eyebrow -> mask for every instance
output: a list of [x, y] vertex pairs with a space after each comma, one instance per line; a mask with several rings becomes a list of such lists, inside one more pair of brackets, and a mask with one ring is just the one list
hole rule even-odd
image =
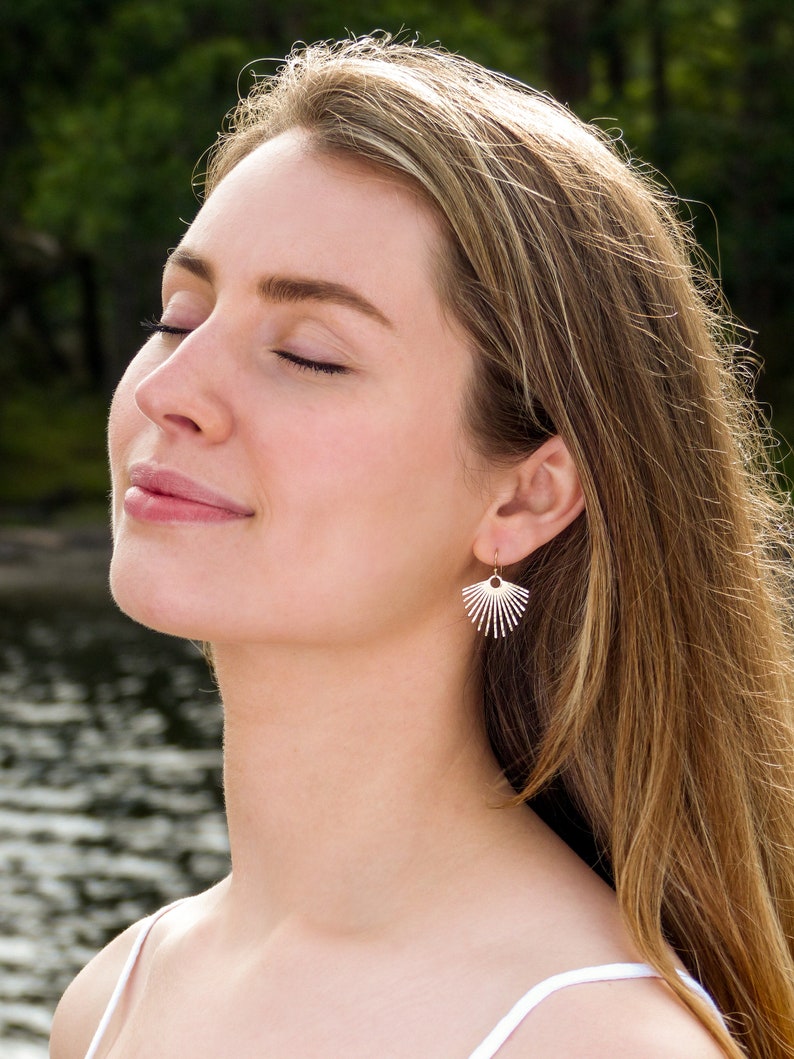
[[[354, 310], [375, 320], [389, 329], [395, 329], [392, 321], [379, 309], [355, 289], [340, 283], [320, 279], [297, 277], [267, 276], [258, 283], [258, 294], [268, 301], [282, 304], [308, 301], [333, 303]], [[212, 283], [213, 271], [208, 262], [187, 248], [177, 247], [169, 256], [167, 263], [184, 269], [201, 280]]]
[[174, 265], [187, 271], [198, 278], [211, 283], [213, 279], [213, 271], [208, 263], [198, 255], [186, 248], [180, 246], [171, 251], [166, 261], [166, 269]]

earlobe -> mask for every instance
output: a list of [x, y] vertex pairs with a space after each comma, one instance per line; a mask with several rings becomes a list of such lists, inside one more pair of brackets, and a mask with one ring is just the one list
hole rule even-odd
[[479, 528], [474, 544], [474, 553], [483, 563], [491, 563], [497, 551], [502, 564], [509, 565], [520, 561], [561, 532], [584, 511], [584, 499], [578, 472], [565, 442], [558, 436], [554, 436], [518, 464], [495, 476], [493, 498]]

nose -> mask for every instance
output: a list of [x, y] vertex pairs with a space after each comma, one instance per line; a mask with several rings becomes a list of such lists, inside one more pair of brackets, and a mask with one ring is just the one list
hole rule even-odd
[[185, 337], [174, 351], [139, 381], [134, 392], [135, 402], [142, 413], [166, 433], [176, 435], [200, 435], [204, 440], [214, 443], [222, 442], [232, 433], [234, 420], [229, 395], [223, 392], [223, 368], [216, 349], [208, 348], [207, 337], [195, 330]]

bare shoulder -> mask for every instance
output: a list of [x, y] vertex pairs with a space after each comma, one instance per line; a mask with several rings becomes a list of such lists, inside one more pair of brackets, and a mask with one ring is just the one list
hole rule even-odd
[[142, 920], [120, 934], [95, 956], [75, 978], [63, 994], [54, 1015], [50, 1042], [50, 1059], [83, 1059], [142, 925]]
[[654, 978], [584, 984], [561, 990], [540, 1004], [504, 1047], [504, 1059], [580, 1059], [584, 1054], [590, 1059], [725, 1059], [725, 1053], [705, 1028], [674, 995], [664, 983]]

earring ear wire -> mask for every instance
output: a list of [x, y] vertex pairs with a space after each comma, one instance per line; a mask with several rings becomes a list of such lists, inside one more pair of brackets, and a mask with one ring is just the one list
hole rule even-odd
[[462, 592], [465, 609], [473, 624], [477, 625], [478, 632], [484, 629], [484, 636], [504, 637], [514, 630], [525, 612], [530, 592], [524, 587], [504, 579], [498, 568], [498, 550], [494, 556], [494, 565], [493, 574], [485, 580], [464, 588]]

